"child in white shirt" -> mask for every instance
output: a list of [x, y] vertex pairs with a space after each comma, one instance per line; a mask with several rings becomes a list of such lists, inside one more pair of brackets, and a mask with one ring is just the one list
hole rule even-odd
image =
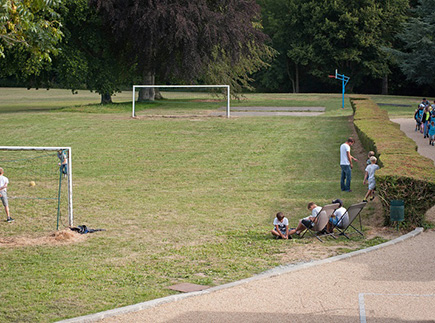
[[291, 236], [289, 236], [289, 231], [288, 224], [289, 224], [288, 220], [284, 215], [282, 212], [278, 212], [275, 217], [273, 222], [274, 228], [271, 232], [273, 236], [277, 239], [291, 239]]

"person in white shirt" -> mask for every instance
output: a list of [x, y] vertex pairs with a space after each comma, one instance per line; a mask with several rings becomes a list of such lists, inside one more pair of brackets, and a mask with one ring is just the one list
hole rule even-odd
[[336, 199], [332, 201], [333, 204], [338, 203], [340, 207], [336, 209], [333, 213], [327, 225], [327, 232], [332, 234], [334, 227], [345, 228], [349, 225], [349, 217], [347, 211], [343, 206], [343, 201], [340, 199]]
[[296, 228], [289, 231], [289, 235], [295, 234], [295, 233], [299, 235], [301, 232], [308, 228], [309, 229], [312, 227], [317, 220], [317, 216], [320, 211], [321, 211], [322, 207], [317, 206], [314, 202], [310, 202], [307, 207], [311, 212], [311, 216], [308, 216], [300, 220], [297, 227]]
[[354, 143], [354, 138], [348, 138], [347, 141], [340, 146], [340, 155], [341, 177], [341, 190], [344, 191], [351, 192], [350, 186], [351, 184], [351, 174], [353, 166], [353, 161], [359, 161], [351, 155], [350, 152], [351, 147]]
[[12, 222], [13, 220], [10, 216], [9, 208], [8, 204], [7, 187], [9, 182], [8, 178], [4, 176], [4, 172], [3, 168], [0, 168], [0, 198], [5, 209], [5, 210], [7, 217], [7, 222]]
[[278, 212], [275, 217], [273, 222], [274, 228], [271, 232], [273, 236], [277, 239], [291, 239], [291, 236], [289, 236], [289, 231], [288, 224], [289, 224], [288, 220], [284, 215], [282, 212]]

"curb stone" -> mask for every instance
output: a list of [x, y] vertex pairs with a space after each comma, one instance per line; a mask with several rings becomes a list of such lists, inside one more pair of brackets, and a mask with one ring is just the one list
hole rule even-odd
[[180, 300], [211, 293], [220, 290], [225, 289], [263, 279], [277, 276], [291, 272], [300, 270], [349, 258], [364, 254], [399, 243], [423, 233], [423, 228], [419, 227], [414, 230], [400, 237], [378, 245], [325, 259], [315, 261], [285, 265], [274, 268], [249, 278], [226, 284], [210, 288], [202, 291], [173, 295], [132, 305], [127, 306], [79, 317], [58, 321], [58, 323], [76, 323], [95, 322], [106, 318], [134, 312], [158, 306], [166, 303], [175, 302]]

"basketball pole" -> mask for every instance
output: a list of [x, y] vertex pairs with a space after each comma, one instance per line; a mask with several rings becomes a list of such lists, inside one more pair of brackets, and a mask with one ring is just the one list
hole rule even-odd
[[344, 102], [345, 88], [350, 78], [351, 77], [346, 76], [343, 74], [338, 74], [338, 70], [336, 68], [335, 73], [335, 75], [329, 75], [330, 78], [334, 78], [342, 81], [342, 107], [344, 110]]

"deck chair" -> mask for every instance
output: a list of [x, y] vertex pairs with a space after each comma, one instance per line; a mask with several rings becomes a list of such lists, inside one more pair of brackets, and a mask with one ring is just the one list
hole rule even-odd
[[[340, 207], [340, 203], [334, 203], [336, 204], [331, 204], [323, 206], [319, 213], [317, 214], [316, 219], [313, 227], [306, 230], [304, 232], [301, 236], [301, 238], [308, 232], [315, 237], [320, 241], [323, 242], [323, 240], [316, 234], [322, 231], [326, 226], [329, 220], [329, 219], [335, 210]], [[333, 238], [337, 238], [332, 234], [325, 234], [325, 236], [332, 236]]]
[[[350, 226], [351, 227], [362, 236], [364, 236], [362, 232], [362, 227], [361, 218], [360, 214], [364, 207], [366, 206], [367, 202], [360, 202], [350, 206], [347, 210], [345, 214], [347, 213], [349, 219], [348, 223], [342, 223], [345, 218], [344, 214], [334, 227], [338, 232], [339, 230], [339, 235], [342, 235], [349, 239], [348, 235], [346, 233]], [[359, 220], [359, 230], [352, 225], [352, 224], [358, 216]]]

